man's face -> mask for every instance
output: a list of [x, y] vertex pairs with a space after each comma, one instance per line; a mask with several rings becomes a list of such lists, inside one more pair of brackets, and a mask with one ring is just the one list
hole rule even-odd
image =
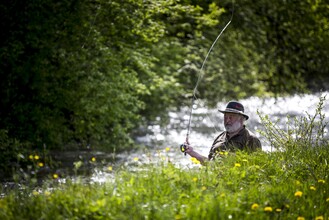
[[232, 133], [237, 131], [243, 127], [243, 120], [244, 120], [242, 115], [233, 113], [224, 113], [224, 124], [226, 131]]

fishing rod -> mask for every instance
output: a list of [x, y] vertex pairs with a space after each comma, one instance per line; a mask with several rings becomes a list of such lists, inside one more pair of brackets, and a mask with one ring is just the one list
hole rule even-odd
[[180, 149], [186, 156], [186, 150], [188, 144], [189, 146], [189, 137], [191, 128], [191, 124], [193, 112], [193, 108], [195, 100], [197, 100], [197, 96], [196, 95], [197, 89], [202, 78], [202, 75], [205, 64], [206, 63], [209, 56], [215, 45], [223, 33], [233, 20], [234, 8], [234, 1], [232, 0], [232, 13], [230, 19], [224, 27], [220, 32], [217, 37], [212, 44], [209, 50], [208, 51], [199, 71], [198, 78], [197, 82], [193, 90], [191, 107], [190, 110], [189, 118], [186, 136], [186, 139], [184, 143], [180, 145]]

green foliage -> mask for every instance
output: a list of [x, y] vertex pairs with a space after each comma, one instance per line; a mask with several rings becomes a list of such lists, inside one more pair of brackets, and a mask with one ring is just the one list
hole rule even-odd
[[317, 179], [319, 175], [314, 172], [320, 162], [327, 165], [321, 168], [323, 173], [328, 167], [328, 163], [327, 159], [323, 157], [323, 152], [328, 151], [329, 142], [328, 142], [326, 129], [328, 122], [325, 121], [325, 116], [322, 111], [326, 97], [320, 97], [314, 115], [307, 114], [306, 116], [294, 117], [287, 116], [287, 120], [285, 130], [278, 125], [279, 121], [273, 122], [270, 120], [268, 116], [263, 116], [259, 113], [260, 118], [265, 129], [261, 132], [267, 139], [275, 150], [284, 151], [285, 153], [284, 161], [285, 161], [283, 166], [287, 169], [294, 167], [295, 171], [293, 175], [302, 179], [306, 176], [305, 178], [311, 174], [313, 178]]
[[[104, 183], [92, 183], [84, 184], [80, 181], [72, 182], [68, 180], [64, 183], [56, 178], [40, 188], [22, 188], [5, 195], [0, 201], [0, 219], [23, 219], [27, 218], [56, 219], [218, 219], [226, 218], [241, 219], [327, 219], [329, 215], [329, 175], [328, 171], [329, 145], [322, 132], [312, 132], [308, 128], [315, 129], [319, 125], [321, 129], [325, 123], [321, 111], [324, 99], [322, 96], [315, 114], [320, 117], [310, 117], [300, 120], [295, 120], [293, 125], [287, 122], [289, 129], [282, 138], [286, 140], [286, 135], [291, 135], [287, 141], [278, 142], [282, 131], [267, 120], [265, 126], [272, 129], [266, 135], [276, 147], [277, 151], [269, 152], [258, 151], [251, 154], [242, 151], [224, 155], [215, 161], [208, 162], [205, 166], [195, 164], [187, 167], [177, 166], [170, 162], [170, 155], [178, 151], [169, 149], [156, 156], [161, 159], [150, 158], [148, 162], [140, 163], [137, 157], [120, 167], [108, 169], [109, 180]], [[306, 128], [305, 137], [302, 141], [299, 136], [294, 136], [295, 132], [300, 132], [301, 127]], [[192, 162], [197, 161], [192, 158]]]
[[[190, 96], [199, 77], [201, 81], [196, 95], [205, 100], [208, 105], [215, 105], [220, 100], [236, 98], [238, 99], [253, 95], [263, 96], [325, 88], [327, 76], [328, 40], [328, 4], [322, 1], [271, 3], [261, 0], [255, 1], [245, 0], [237, 2], [227, 1], [178, 1], [174, 0], [148, 1], [137, 0], [121, 1], [70, 1], [38, 0], [26, 2], [11, 1], [0, 4], [1, 27], [0, 62], [0, 129], [8, 131], [8, 138], [17, 140], [23, 143], [28, 142], [36, 148], [42, 148], [44, 143], [50, 148], [84, 147], [89, 144], [93, 147], [122, 150], [132, 145], [131, 134], [134, 128], [159, 120], [165, 121], [168, 111], [190, 103]], [[213, 42], [232, 16], [233, 10], [233, 21], [213, 49], [202, 73], [199, 72], [205, 56]]]
[[8, 178], [7, 174], [12, 172], [15, 168], [14, 169], [15, 162], [19, 159], [20, 155], [19, 153], [24, 150], [21, 146], [19, 142], [17, 140], [13, 140], [8, 137], [8, 132], [5, 130], [0, 130], [0, 149], [2, 153], [1, 152], [0, 159], [0, 173], [1, 179], [5, 179]]
[[245, 40], [255, 46], [254, 51], [258, 53], [260, 59], [255, 62], [258, 67], [259, 79], [267, 84], [268, 90], [276, 92], [302, 91], [306, 88], [313, 89], [326, 88], [322, 85], [317, 84], [318, 88], [314, 88], [313, 83], [319, 79], [325, 79], [328, 69], [324, 63], [328, 56], [326, 51], [328, 50], [328, 28], [324, 25], [328, 23], [328, 12], [326, 9], [329, 5], [324, 1], [300, 1], [271, 3], [266, 1], [261, 0], [252, 2], [247, 0], [237, 3], [236, 18], [239, 29], [247, 35], [243, 36]]
[[315, 110], [314, 115], [310, 115], [308, 112], [306, 116], [295, 117], [287, 116], [286, 128], [281, 128], [278, 124], [280, 121], [280, 119], [273, 123], [267, 115], [263, 116], [258, 111], [258, 114], [264, 126], [264, 130], [260, 131], [265, 138], [269, 141], [272, 147], [277, 150], [289, 150], [298, 148], [301, 149], [306, 149], [310, 146], [319, 147], [328, 145], [328, 141], [326, 138], [326, 127], [329, 123], [325, 121], [325, 116], [322, 111], [326, 97], [320, 97], [319, 102]]
[[233, 19], [230, 25], [223, 34], [211, 53], [210, 58], [205, 67], [205, 72], [199, 89], [200, 97], [206, 99], [213, 107], [220, 100], [241, 99], [251, 95], [264, 96], [287, 94], [311, 91], [316, 91], [329, 88], [326, 86], [328, 69], [325, 64], [328, 59], [328, 10], [324, 11], [329, 5], [324, 1], [305, 1], [281, 2], [253, 1], [246, 0], [237, 2], [223, 1], [217, 4], [225, 9], [225, 13], [220, 16], [220, 27], [207, 29], [204, 34], [206, 44], [202, 44], [203, 51], [208, 48], [230, 18], [234, 6]]
[[[27, 141], [40, 148], [45, 144], [51, 148], [63, 148], [78, 145], [82, 147], [90, 144], [98, 147], [103, 146], [109, 149], [122, 149], [132, 144], [129, 134], [132, 128], [139, 126], [144, 119], [154, 120], [159, 116], [163, 116], [172, 107], [178, 105], [177, 94], [181, 96], [185, 93], [180, 75], [177, 71], [181, 66], [186, 54], [193, 49], [184, 49], [188, 39], [200, 34], [204, 26], [213, 26], [218, 16], [217, 8], [212, 4], [209, 14], [203, 13], [200, 7], [174, 1], [130, 1], [126, 2], [116, 1], [78, 2], [64, 1], [60, 3], [50, 0], [46, 1], [3, 3], [1, 9], [3, 20], [2, 35], [6, 40], [2, 42], [0, 56], [2, 61], [0, 65], [1, 85], [0, 93], [3, 98], [0, 103], [1, 113], [1, 128], [8, 130], [8, 135], [24, 142]], [[178, 52], [176, 56], [172, 56], [174, 51]]]
[[[67, 180], [66, 184], [60, 184], [56, 179], [49, 182], [42, 188], [24, 188], [17, 191], [13, 191], [0, 200], [0, 219], [21, 219], [26, 218], [59, 219], [64, 218], [81, 219], [219, 219], [223, 218], [240, 219], [270, 219], [274, 218], [287, 219], [327, 219], [329, 215], [328, 209], [329, 199], [329, 180], [328, 169], [329, 145], [322, 133], [308, 131], [301, 143], [299, 137], [291, 137], [288, 141], [282, 142], [278, 151], [268, 152], [260, 151], [250, 154], [243, 151], [224, 155], [215, 161], [209, 162], [204, 166], [197, 164], [186, 168], [172, 164], [169, 160], [173, 150], [169, 149], [158, 155], [159, 161], [151, 157], [149, 163], [140, 163], [136, 157], [126, 165], [112, 169], [106, 169], [110, 178], [108, 182], [100, 184], [96, 183], [83, 184], [79, 181], [72, 182]], [[315, 128], [314, 123], [321, 126], [325, 124], [323, 116], [316, 122], [312, 116], [296, 122], [293, 126], [288, 123], [290, 130], [299, 131], [301, 127], [308, 128]], [[277, 140], [279, 129], [266, 121], [266, 127], [272, 126], [272, 131], [265, 137]], [[321, 110], [324, 98], [320, 98], [320, 101], [315, 115], [322, 115]], [[272, 141], [273, 145], [279, 141]]]
[[[276, 2], [243, 0], [235, 3], [232, 23], [222, 37], [212, 52], [203, 73], [198, 73], [209, 48], [221, 30], [230, 19], [233, 6], [231, 1], [178, 1], [174, 0], [148, 1], [137, 0], [121, 1], [44, 1], [10, 1], [0, 4], [1, 31], [0, 58], [0, 129], [1, 169], [7, 171], [13, 161], [21, 159], [36, 169], [40, 166], [35, 159], [31, 161], [20, 143], [27, 143], [35, 148], [42, 148], [44, 143], [53, 148], [64, 148], [70, 143], [83, 145], [103, 146], [109, 149], [123, 149], [132, 145], [129, 135], [132, 129], [142, 124], [143, 119], [152, 121], [185, 101], [192, 91], [198, 77], [202, 76], [197, 95], [214, 105], [219, 99], [242, 98], [252, 95], [268, 95], [325, 88], [328, 70], [328, 4], [324, 1], [310, 1]], [[321, 112], [324, 99], [320, 99], [315, 115], [299, 118], [289, 118], [286, 131], [280, 128], [266, 116], [261, 117], [266, 129], [264, 135], [277, 151], [269, 153], [259, 152], [249, 155], [240, 152], [200, 168], [182, 169], [171, 164], [139, 165], [137, 171], [132, 171], [125, 167], [110, 172], [114, 175], [112, 181], [104, 184], [87, 184], [71, 183], [38, 190], [22, 189], [0, 199], [0, 219], [174, 219], [260, 219], [285, 218], [328, 219], [329, 184], [328, 171], [329, 145], [324, 136], [326, 123]], [[51, 187], [57, 184], [58, 179], [51, 180]], [[77, 161], [76, 170], [82, 164]]]
[[[205, 166], [195, 165], [187, 169], [165, 162], [169, 159], [170, 151], [160, 156], [164, 160], [150, 164], [139, 164], [137, 160], [130, 163], [129, 167], [122, 167], [109, 171], [112, 175], [110, 182], [103, 183], [83, 184], [79, 181], [75, 183], [68, 181], [64, 184], [51, 183], [51, 188], [25, 189], [18, 191], [14, 191], [0, 200], [0, 219], [21, 219], [28, 218], [57, 219], [67, 218], [72, 219], [219, 219], [223, 218], [242, 219], [261, 219], [280, 218], [287, 219], [301, 217], [308, 219], [314, 219], [321, 216], [326, 220], [328, 216], [329, 191], [327, 165], [323, 160], [329, 156], [328, 146], [324, 146], [317, 151], [321, 153], [323, 158], [312, 171], [306, 169], [303, 175], [299, 174], [300, 167], [296, 162], [306, 159], [311, 160], [318, 159], [314, 148], [309, 148], [309, 153], [292, 157], [287, 161], [287, 152], [275, 152], [271, 153], [261, 152], [250, 154], [239, 152], [234, 155], [226, 155], [219, 161], [209, 163]], [[290, 162], [290, 167], [286, 166], [286, 162]]]

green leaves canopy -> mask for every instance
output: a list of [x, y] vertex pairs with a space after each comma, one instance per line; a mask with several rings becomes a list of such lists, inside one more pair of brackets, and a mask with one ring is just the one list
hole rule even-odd
[[159, 118], [163, 119], [168, 110], [190, 102], [188, 97], [191, 93], [200, 73], [199, 69], [209, 48], [220, 32], [230, 19], [234, 8], [232, 23], [215, 46], [206, 64], [197, 95], [213, 105], [219, 101], [234, 98], [242, 98], [252, 95], [267, 95], [298, 92], [323, 88], [327, 79], [328, 41], [328, 4], [322, 1], [286, 2], [271, 3], [261, 0], [256, 1], [244, 0], [233, 4], [229, 1], [178, 1], [174, 0], [146, 1], [139, 0], [119, 1], [68, 1], [38, 0], [25, 2], [13, 1], [0, 4], [1, 28], [0, 61], [0, 110], [0, 129], [8, 131], [8, 136], [24, 142], [27, 141], [39, 146], [44, 143], [55, 148], [71, 143], [88, 144], [120, 149], [131, 145], [130, 134], [132, 129]]

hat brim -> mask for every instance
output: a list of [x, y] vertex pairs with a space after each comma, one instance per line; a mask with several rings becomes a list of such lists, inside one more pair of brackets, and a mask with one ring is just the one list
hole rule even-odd
[[249, 118], [250, 117], [242, 112], [232, 109], [227, 109], [225, 110], [217, 110], [220, 112], [224, 114], [225, 113], [233, 113], [241, 115], [245, 117], [247, 121]]

